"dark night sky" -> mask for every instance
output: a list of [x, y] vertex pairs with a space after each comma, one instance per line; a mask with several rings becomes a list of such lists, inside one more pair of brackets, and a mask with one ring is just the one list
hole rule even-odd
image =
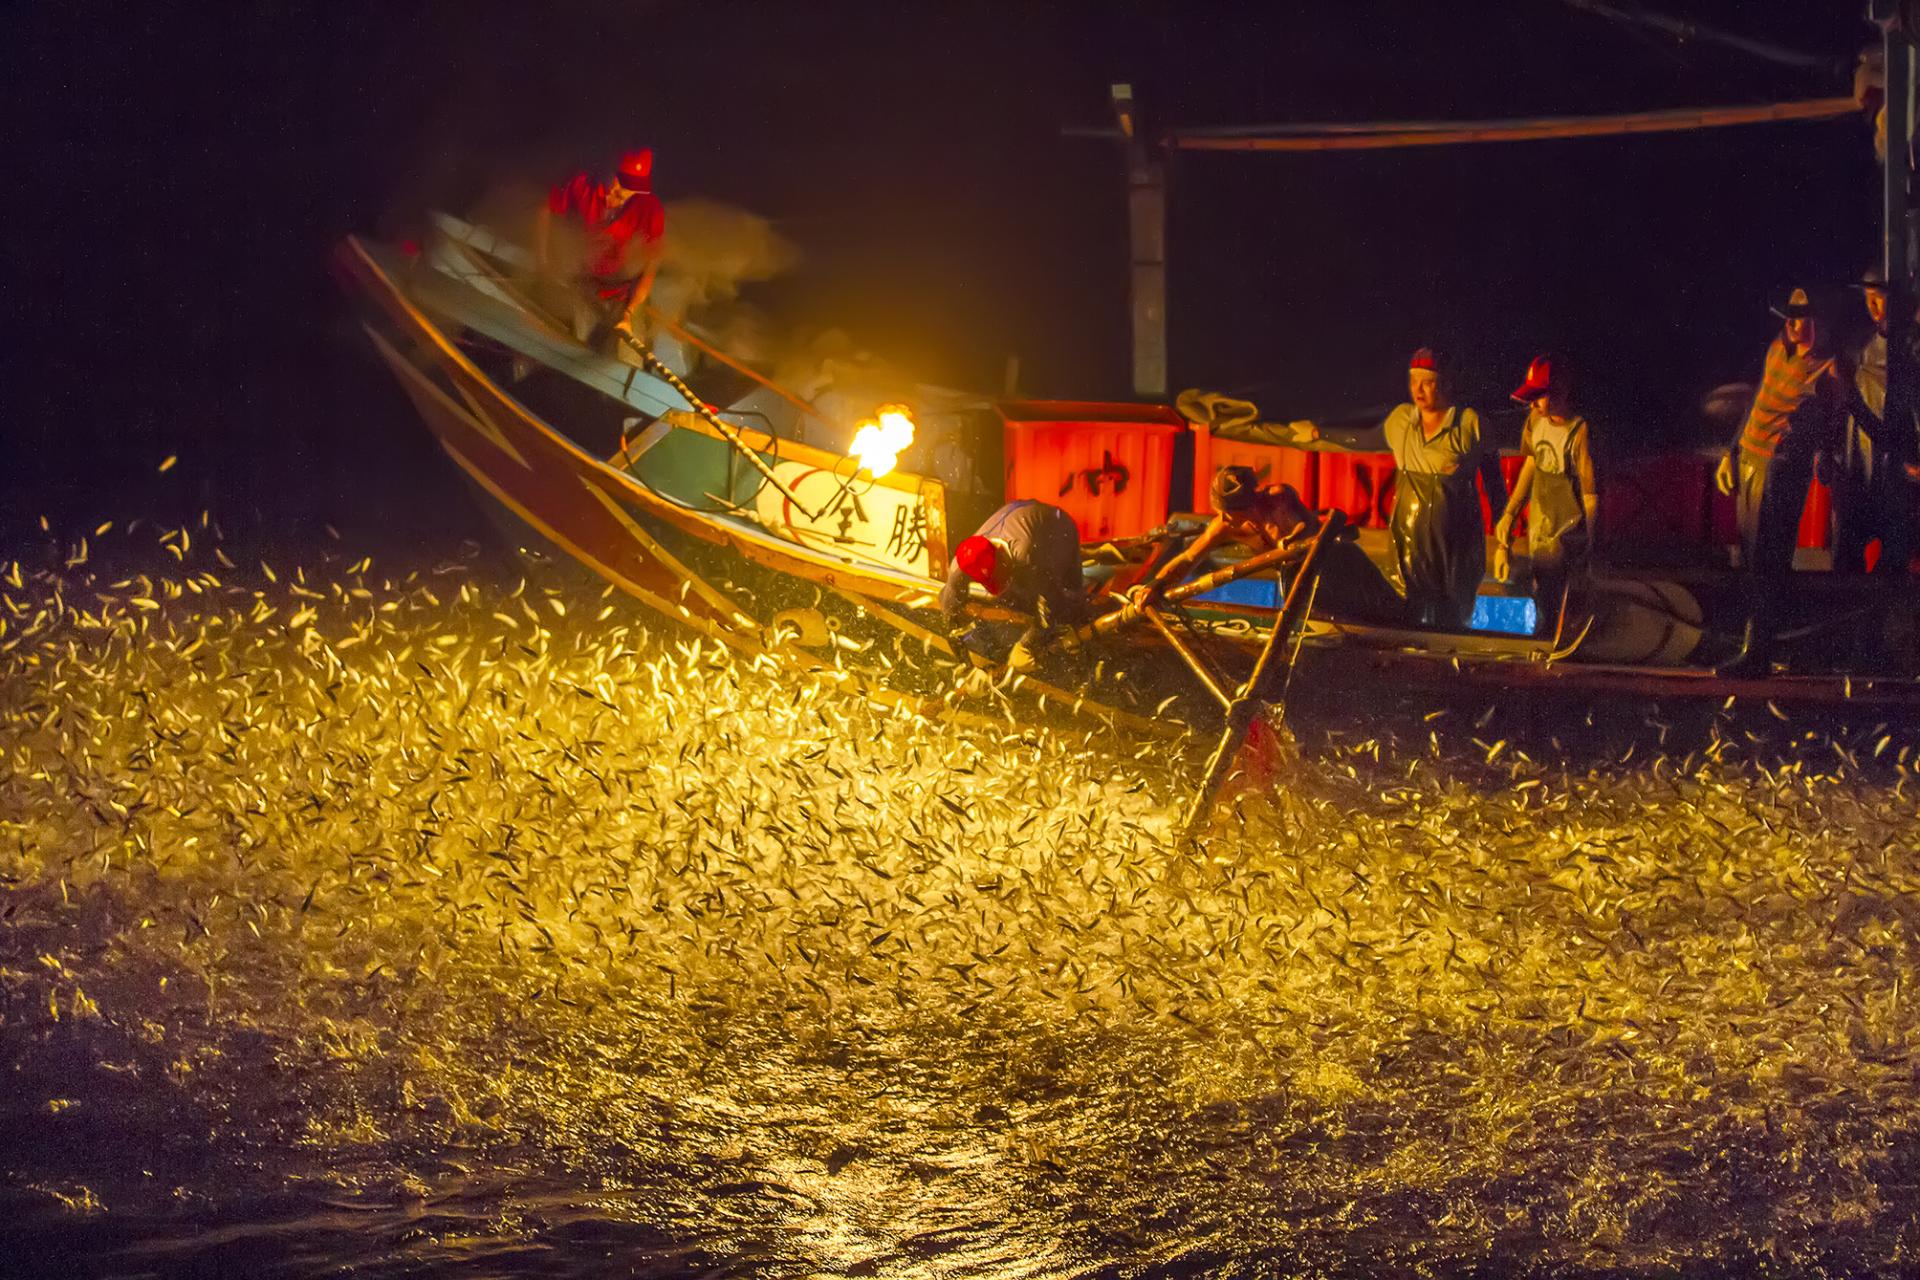
[[[459, 205], [506, 178], [545, 181], [635, 141], [655, 145], [660, 193], [723, 199], [774, 218], [807, 258], [772, 300], [800, 321], [838, 324], [935, 382], [992, 387], [1008, 352], [1021, 355], [1027, 391], [1068, 397], [1123, 394], [1127, 384], [1124, 209], [1118, 156], [1105, 143], [1062, 140], [1061, 124], [1104, 124], [1107, 83], [1129, 78], [1154, 118], [1181, 123], [1498, 117], [1784, 100], [1848, 92], [1850, 61], [1871, 35], [1859, 0], [1665, 7], [1835, 59], [1825, 75], [1629, 30], [1553, 0], [1345, 0], [1235, 7], [1194, 4], [393, 4], [292, 0], [248, 6], [30, 5], [5, 55], [13, 93], [5, 244], [8, 291], [36, 336], [7, 352], [8, 506], [101, 519], [182, 502], [287, 525], [431, 511], [457, 489], [366, 347], [325, 268], [327, 249], [342, 232], [400, 228], [427, 203]], [[1333, 412], [1397, 396], [1408, 349], [1430, 341], [1456, 353], [1471, 393], [1492, 404], [1541, 346], [1573, 354], [1600, 428], [1639, 443], [1689, 435], [1705, 388], [1752, 375], [1771, 329], [1765, 305], [1797, 281], [1837, 283], [1873, 259], [1877, 173], [1865, 124], [1854, 118], [1655, 137], [1314, 156], [1181, 155], [1172, 196], [1173, 382], [1257, 389], [1275, 414]], [[168, 452], [182, 461], [162, 484], [152, 468]]]

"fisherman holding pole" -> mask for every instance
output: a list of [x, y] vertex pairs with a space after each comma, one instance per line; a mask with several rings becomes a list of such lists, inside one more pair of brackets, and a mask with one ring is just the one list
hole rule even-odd
[[535, 238], [536, 260], [543, 273], [553, 272], [553, 219], [576, 219], [586, 236], [584, 252], [573, 275], [583, 296], [575, 314], [575, 337], [597, 347], [611, 331], [629, 334], [649, 291], [656, 271], [665, 224], [664, 206], [651, 190], [652, 150], [644, 148], [622, 155], [609, 181], [598, 181], [583, 171], [553, 189], [539, 214]]
[[[1150, 571], [1150, 577], [1130, 590], [1129, 599], [1135, 606], [1151, 606], [1190, 575], [1220, 543], [1232, 541], [1247, 546], [1257, 554], [1281, 548], [1319, 525], [1293, 487], [1260, 488], [1256, 472], [1245, 466], [1229, 466], [1216, 472], [1209, 490], [1214, 518], [1186, 548]], [[1342, 525], [1339, 538], [1329, 539], [1319, 557], [1320, 583], [1316, 597], [1317, 607], [1335, 617], [1381, 625], [1404, 625], [1405, 612], [1402, 600], [1353, 540], [1358, 532]]]

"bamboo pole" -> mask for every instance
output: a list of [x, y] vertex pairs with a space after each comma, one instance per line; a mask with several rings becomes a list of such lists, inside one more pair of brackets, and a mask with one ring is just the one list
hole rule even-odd
[[1231, 707], [1232, 701], [1210, 668], [1202, 662], [1200, 656], [1181, 639], [1168, 624], [1163, 614], [1150, 607], [1143, 610], [1144, 614], [1178, 655], [1182, 658], [1207, 690], [1225, 707]]
[[1227, 705], [1225, 728], [1182, 825], [1183, 836], [1190, 841], [1209, 817], [1216, 797], [1227, 776], [1276, 677], [1276, 671], [1291, 670], [1292, 655], [1281, 660], [1280, 668], [1275, 667], [1276, 655], [1281, 653], [1296, 604], [1302, 599], [1303, 588], [1314, 579], [1318, 555], [1341, 513], [1333, 512], [1327, 516], [1306, 551], [1301, 567], [1276, 613], [1274, 624], [1250, 677]]
[[1273, 126], [1235, 133], [1194, 130], [1170, 132], [1163, 141], [1170, 149], [1226, 151], [1315, 152], [1573, 138], [1683, 131], [1779, 121], [1828, 119], [1858, 112], [1858, 103], [1850, 96], [1751, 106], [1653, 111], [1607, 116], [1546, 118], [1450, 123], [1419, 122], [1342, 125]]
[[[1159, 604], [1175, 604], [1251, 575], [1289, 563], [1303, 555], [1302, 547], [1293, 545], [1257, 554], [1230, 566], [1190, 580], [1168, 590], [1154, 603]], [[1143, 617], [1143, 607], [1129, 602], [1121, 608], [1105, 615], [1078, 629], [1077, 637], [1084, 642], [1096, 635], [1109, 634]], [[1344, 514], [1336, 512], [1330, 515], [1339, 517], [1344, 525]]]

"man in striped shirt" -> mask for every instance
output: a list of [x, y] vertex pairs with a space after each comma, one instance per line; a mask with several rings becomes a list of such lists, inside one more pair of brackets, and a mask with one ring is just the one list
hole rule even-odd
[[1778, 599], [1786, 590], [1800, 519], [1810, 480], [1817, 469], [1825, 473], [1843, 415], [1845, 389], [1837, 359], [1818, 341], [1818, 324], [1806, 291], [1795, 288], [1785, 309], [1774, 309], [1783, 322], [1782, 331], [1767, 351], [1761, 382], [1739, 439], [1716, 471], [1716, 482], [1722, 494], [1736, 494], [1743, 568], [1748, 598], [1748, 615], [1739, 653], [1718, 669], [1721, 675], [1762, 676], [1768, 674], [1774, 638], [1773, 619]]

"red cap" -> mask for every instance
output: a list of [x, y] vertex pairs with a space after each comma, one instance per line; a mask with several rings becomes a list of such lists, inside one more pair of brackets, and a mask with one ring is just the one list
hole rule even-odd
[[992, 595], [998, 595], [1006, 588], [1000, 572], [998, 550], [990, 539], [975, 534], [963, 540], [956, 548], [955, 557], [957, 565], [966, 576], [979, 583]]
[[617, 173], [623, 185], [636, 190], [644, 190], [649, 183], [653, 159], [651, 148], [643, 148], [623, 154], [618, 163]]
[[1530, 363], [1523, 384], [1512, 393], [1512, 399], [1524, 403], [1529, 403], [1544, 394], [1555, 385], [1550, 358], [1546, 356], [1538, 356]]
[[1433, 350], [1427, 347], [1423, 347], [1416, 350], [1410, 359], [1409, 370], [1425, 370], [1437, 372], [1437, 359]]

